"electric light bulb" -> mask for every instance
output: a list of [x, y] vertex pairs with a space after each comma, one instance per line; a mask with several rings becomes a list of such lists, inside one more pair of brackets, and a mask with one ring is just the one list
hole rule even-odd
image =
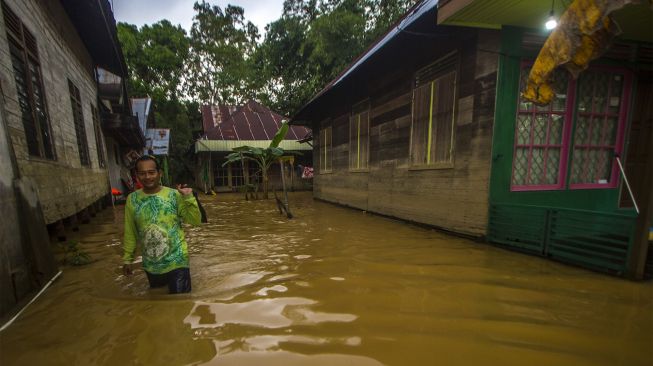
[[554, 17], [550, 17], [546, 23], [545, 22], [545, 27], [547, 30], [551, 30], [557, 27], [557, 25], [558, 25], [556, 20]]

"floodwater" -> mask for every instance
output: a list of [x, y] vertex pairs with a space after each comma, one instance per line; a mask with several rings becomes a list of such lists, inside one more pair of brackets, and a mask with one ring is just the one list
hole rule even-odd
[[193, 293], [189, 295], [167, 295], [163, 289], [149, 290], [143, 271], [137, 270], [134, 276], [124, 277], [120, 271], [122, 207], [107, 209], [71, 236], [97, 261], [81, 267], [63, 267], [63, 275], [0, 336], [0, 365], [445, 365], [629, 365], [653, 365], [653, 282], [635, 283], [512, 252], [373, 215], [312, 200], [310, 193], [293, 193], [289, 199], [296, 218], [289, 221], [279, 214], [272, 200], [247, 202], [239, 195], [201, 196], [211, 222], [187, 231], [190, 250]]

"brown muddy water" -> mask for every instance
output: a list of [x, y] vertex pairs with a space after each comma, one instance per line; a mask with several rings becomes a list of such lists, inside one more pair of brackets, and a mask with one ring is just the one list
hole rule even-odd
[[245, 202], [240, 195], [201, 196], [211, 222], [187, 231], [190, 250], [193, 294], [168, 296], [164, 290], [149, 290], [142, 270], [127, 279], [120, 273], [122, 207], [106, 210], [72, 236], [97, 262], [81, 267], [63, 267], [63, 275], [0, 336], [0, 365], [450, 365], [653, 365], [653, 283], [635, 283], [492, 247], [427, 229], [312, 200], [310, 193], [296, 193], [289, 196], [296, 218], [290, 221], [279, 215], [272, 201]]

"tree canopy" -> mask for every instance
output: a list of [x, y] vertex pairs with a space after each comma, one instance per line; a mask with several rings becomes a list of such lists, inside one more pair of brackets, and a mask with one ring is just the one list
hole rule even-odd
[[241, 104], [253, 98], [283, 115], [291, 116], [342, 71], [419, 0], [284, 0], [282, 16], [265, 27], [265, 36], [262, 40], [256, 25], [246, 19], [245, 8], [231, 5], [221, 7], [202, 0], [194, 3], [195, 15], [190, 33], [166, 20], [140, 27], [124, 23], [118, 23], [118, 35], [130, 73], [129, 86], [130, 96], [148, 96], [153, 97], [158, 127], [171, 128], [171, 170], [177, 182], [189, 175], [190, 158], [184, 155], [192, 143], [192, 132], [201, 126], [200, 104]]

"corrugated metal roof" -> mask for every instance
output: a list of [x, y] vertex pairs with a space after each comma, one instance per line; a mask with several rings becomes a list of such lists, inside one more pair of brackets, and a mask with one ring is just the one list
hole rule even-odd
[[[197, 152], [204, 152], [208, 151], [219, 152], [232, 152], [233, 148], [239, 147], [245, 145], [253, 147], [266, 148], [270, 145], [270, 140], [197, 140], [195, 146]], [[312, 147], [310, 145], [291, 140], [283, 140], [279, 147], [288, 151], [312, 151]]]
[[[296, 113], [291, 119], [291, 123], [295, 122], [295, 119], [308, 107], [319, 99], [329, 91], [349, 77], [371, 58], [388, 44], [392, 40], [403, 31], [407, 29], [408, 27], [427, 13], [437, 7], [438, 0], [425, 0], [412, 7], [394, 26], [389, 29], [385, 35], [380, 38], [356, 59], [337, 77], [328, 84]], [[433, 22], [435, 24], [435, 18]]]
[[[205, 130], [205, 136], [210, 140], [252, 140], [256, 141], [271, 140], [278, 130], [282, 122], [286, 118], [276, 113], [254, 100], [250, 100], [243, 105], [238, 107], [230, 106], [212, 106], [206, 105], [202, 107], [202, 113], [203, 123]], [[311, 130], [302, 126], [291, 126], [284, 140], [298, 140], [304, 138]]]

